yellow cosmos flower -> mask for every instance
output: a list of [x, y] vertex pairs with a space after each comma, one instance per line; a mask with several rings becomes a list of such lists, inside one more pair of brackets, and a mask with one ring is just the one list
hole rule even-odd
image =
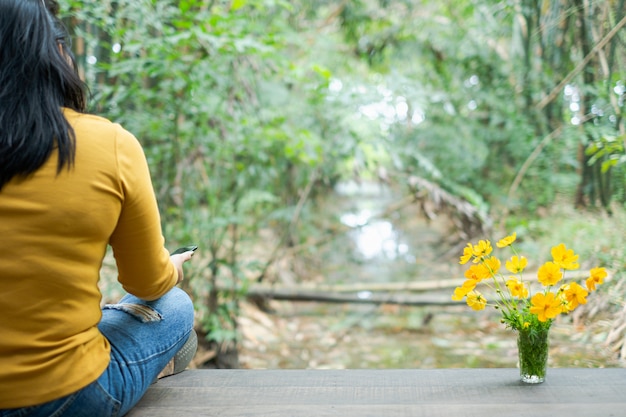
[[560, 291], [564, 300], [566, 304], [566, 310], [571, 311], [578, 307], [579, 305], [587, 303], [587, 299], [588, 291], [586, 290], [579, 284], [574, 282], [575, 283], [566, 284], [561, 287]]
[[605, 268], [601, 267], [599, 268], [592, 268], [590, 271], [590, 277], [586, 279], [585, 283], [587, 288], [591, 291], [595, 291], [597, 285], [603, 284], [604, 280], [607, 276], [607, 272]]
[[516, 233], [511, 234], [513, 235], [507, 236], [496, 243], [496, 246], [499, 248], [503, 248], [511, 245], [516, 239]]
[[554, 285], [559, 282], [563, 278], [563, 274], [558, 264], [551, 262], [547, 262], [539, 268], [538, 273], [538, 279], [542, 285], [546, 286], [550, 286]]
[[550, 292], [546, 294], [540, 293], [534, 295], [531, 300], [531, 304], [530, 313], [535, 314], [540, 322], [544, 322], [555, 317], [562, 312], [561, 306], [562, 302], [560, 299], [556, 298], [554, 293]]
[[486, 257], [487, 256], [491, 253], [493, 249], [489, 240], [480, 240], [477, 245], [473, 245], [473, 255], [477, 258], [473, 261], [475, 262], [479, 262], [478, 258]]
[[452, 300], [459, 301], [463, 299], [466, 295], [476, 287], [477, 281], [473, 280], [466, 280], [461, 287], [459, 287], [455, 288], [454, 293], [452, 296]]
[[[604, 282], [608, 274], [604, 268], [593, 268], [584, 284], [571, 281], [564, 282], [564, 276], [570, 270], [579, 268], [579, 256], [562, 243], [551, 248], [552, 259], [539, 267], [536, 278], [546, 288], [541, 292], [531, 294], [531, 284], [522, 279], [521, 275], [531, 262], [512, 247], [517, 237], [514, 233], [496, 242], [494, 246], [510, 253], [501, 257], [495, 252], [489, 239], [480, 240], [476, 243], [467, 243], [459, 260], [462, 265], [469, 264], [464, 274], [466, 279], [461, 286], [455, 288], [451, 298], [456, 301], [464, 301], [475, 311], [483, 310], [489, 305], [502, 312], [501, 322], [516, 330], [530, 329], [534, 331], [544, 327], [560, 314], [567, 314], [587, 302], [588, 295]], [[500, 295], [489, 302], [479, 291], [482, 280], [486, 281], [485, 285]]]
[[458, 262], [462, 265], [466, 264], [472, 257], [473, 255], [473, 247], [471, 243], [468, 243], [466, 247], [465, 247], [463, 251], [463, 255], [460, 258], [460, 262]]
[[574, 251], [571, 249], [567, 249], [563, 243], [551, 248], [551, 254], [553, 258], [554, 263], [558, 265], [561, 268], [568, 270], [574, 270], [580, 267], [579, 266], [576, 262], [577, 262], [579, 256], [574, 254]]
[[506, 285], [510, 292], [513, 297], [524, 298], [528, 297], [529, 293], [528, 289], [524, 283], [517, 278], [511, 277], [511, 279], [507, 280]]
[[490, 276], [495, 276], [499, 270], [501, 266], [501, 261], [497, 258], [492, 256], [492, 257], [486, 259], [483, 264], [487, 269], [489, 272]]
[[516, 256], [512, 256], [510, 260], [507, 261], [505, 265], [507, 270], [515, 274], [520, 273], [526, 268], [528, 261], [525, 257], [521, 256], [520, 257]]
[[485, 308], [486, 304], [486, 299], [479, 292], [475, 291], [470, 291], [467, 295], [467, 303], [473, 310], [477, 311], [482, 310]]
[[475, 265], [471, 265], [469, 269], [465, 271], [465, 277], [470, 280], [475, 280], [473, 281], [479, 282], [491, 276], [489, 269], [485, 265], [481, 264], [477, 264]]

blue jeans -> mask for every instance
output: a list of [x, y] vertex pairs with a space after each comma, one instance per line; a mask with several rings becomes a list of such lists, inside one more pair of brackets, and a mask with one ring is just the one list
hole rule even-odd
[[187, 294], [178, 288], [174, 288], [160, 299], [148, 302], [127, 294], [118, 304], [105, 306], [102, 319], [98, 327], [111, 344], [111, 361], [104, 373], [94, 382], [82, 389], [68, 396], [37, 406], [8, 410], [0, 410], [0, 417], [112, 417], [123, 416], [138, 402], [166, 365], [186, 342], [193, 328], [194, 318], [193, 304]]

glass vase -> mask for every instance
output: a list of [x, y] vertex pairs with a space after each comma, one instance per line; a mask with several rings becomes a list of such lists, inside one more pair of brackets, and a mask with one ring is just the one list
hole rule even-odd
[[548, 338], [549, 332], [549, 328], [541, 328], [539, 329], [529, 329], [519, 330], [517, 340], [519, 361], [520, 377], [522, 382], [530, 384], [535, 384], [544, 382], [546, 374], [549, 346]]

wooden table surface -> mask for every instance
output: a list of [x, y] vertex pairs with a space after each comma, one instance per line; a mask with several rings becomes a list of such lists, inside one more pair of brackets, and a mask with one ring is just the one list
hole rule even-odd
[[459, 416], [476, 417], [541, 416], [560, 417], [626, 417], [626, 368], [592, 369], [559, 369], [548, 369], [546, 382], [536, 385], [527, 385], [519, 382], [519, 371], [515, 369], [363, 370], [192, 370], [161, 380], [152, 386], [134, 410], [129, 413], [128, 417], [175, 417], [198, 416], [243, 417], [252, 416], [275, 417], [321, 417], [325, 416], [360, 417], [450, 417]]

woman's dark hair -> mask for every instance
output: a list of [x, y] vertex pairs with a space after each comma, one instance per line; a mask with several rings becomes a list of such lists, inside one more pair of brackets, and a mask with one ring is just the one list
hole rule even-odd
[[58, 4], [54, 0], [0, 0], [0, 189], [15, 176], [25, 177], [33, 173], [45, 163], [56, 148], [58, 152], [57, 172], [73, 165], [76, 146], [74, 132], [62, 113], [62, 106], [84, 113], [86, 106], [86, 87], [78, 75], [73, 57], [66, 44], [67, 36], [60, 21], [52, 13], [58, 13]]

